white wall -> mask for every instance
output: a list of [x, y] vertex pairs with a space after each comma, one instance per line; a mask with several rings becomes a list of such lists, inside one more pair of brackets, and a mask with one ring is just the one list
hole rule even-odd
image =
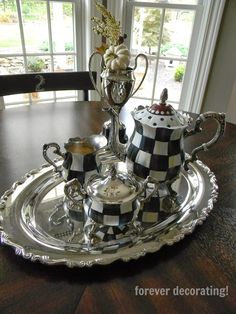
[[230, 100], [228, 104], [227, 111], [226, 110], [227, 116], [227, 121], [232, 123], [236, 124], [236, 80], [235, 80], [233, 88], [231, 95]]
[[202, 112], [209, 111], [209, 110], [227, 113], [226, 118], [228, 122], [232, 122], [236, 124], [236, 36], [235, 32], [236, 28], [236, 0], [227, 0], [220, 29], [211, 70], [202, 107]]

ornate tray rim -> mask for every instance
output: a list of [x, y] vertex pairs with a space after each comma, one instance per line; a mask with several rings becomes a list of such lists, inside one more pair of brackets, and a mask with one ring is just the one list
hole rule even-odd
[[[218, 187], [215, 175], [202, 161], [198, 160], [194, 162], [209, 178], [210, 185], [209, 189], [210, 193], [210, 197], [207, 202], [207, 206], [201, 209], [198, 213], [198, 217], [183, 225], [179, 228], [177, 233], [173, 233], [172, 237], [159, 240], [156, 238], [144, 243], [138, 245], [139, 250], [137, 252], [137, 246], [126, 249], [129, 254], [121, 254], [117, 253], [111, 254], [106, 253], [98, 255], [87, 254], [85, 259], [81, 258], [84, 255], [78, 254], [78, 259], [66, 257], [62, 258], [51, 258], [43, 249], [40, 254], [36, 254], [30, 250], [27, 246], [20, 245], [16, 239], [11, 241], [9, 234], [4, 231], [3, 222], [4, 219], [1, 213], [5, 209], [8, 199], [16, 190], [20, 186], [33, 175], [37, 174], [42, 171], [51, 167], [49, 164], [44, 164], [38, 168], [32, 170], [27, 173], [20, 179], [13, 184], [11, 188], [4, 193], [0, 199], [0, 243], [10, 246], [15, 250], [15, 254], [32, 261], [38, 261], [43, 264], [52, 265], [64, 265], [70, 267], [90, 267], [94, 265], [107, 265], [112, 263], [115, 261], [120, 260], [127, 262], [131, 260], [135, 260], [149, 253], [153, 253], [158, 251], [165, 245], [172, 245], [180, 241], [187, 235], [192, 233], [197, 225], [201, 225], [207, 217], [210, 212], [213, 208], [213, 204], [216, 202], [218, 195]], [[54, 161], [60, 161], [60, 157]], [[170, 233], [169, 229], [167, 233]]]

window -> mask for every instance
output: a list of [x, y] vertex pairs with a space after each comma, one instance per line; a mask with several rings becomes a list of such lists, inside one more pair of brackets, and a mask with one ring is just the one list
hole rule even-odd
[[[124, 31], [128, 36], [127, 43], [132, 53], [133, 59], [139, 52], [143, 52], [148, 56], [149, 64], [148, 74], [141, 88], [130, 101], [137, 105], [150, 105], [153, 101], [158, 101], [161, 90], [166, 86], [169, 90], [169, 100], [174, 107], [195, 112], [200, 111], [211, 63], [225, 1], [224, 0], [104, 0], [112, 14], [121, 21]], [[101, 42], [99, 37], [93, 35], [90, 18], [96, 14], [93, 1], [81, 0], [0, 0], [0, 73], [23, 73], [35, 69], [46, 71], [86, 70], [89, 56], [96, 46], [99, 46]], [[74, 99], [78, 94], [74, 92], [60, 92], [48, 93], [33, 101], [48, 101], [70, 97]], [[7, 105], [21, 102], [26, 103], [32, 102], [33, 95], [18, 97], [3, 97]], [[139, 68], [136, 73], [137, 81], [141, 78], [144, 65], [140, 59]], [[93, 68], [98, 69], [99, 64]]]
[[[195, 112], [199, 112], [200, 110], [211, 62], [212, 57], [225, 1], [201, 0], [147, 0], [143, 1], [139, 0], [123, 0], [126, 5], [126, 17], [124, 20], [125, 32], [130, 35], [128, 44], [133, 57], [140, 52], [146, 53], [149, 63], [147, 76], [142, 87], [135, 95], [132, 101], [136, 104], [148, 105], [159, 100], [160, 94], [163, 88], [168, 88], [169, 94], [169, 101], [174, 107]], [[136, 75], [138, 81], [144, 70], [144, 65], [140, 61], [139, 71]]]
[[[71, 0], [58, 1], [40, 0], [1, 0], [0, 5], [0, 74], [6, 74], [36, 72], [73, 71], [81, 68], [81, 61], [79, 57], [82, 55], [82, 50], [76, 39], [80, 36], [81, 29], [78, 25], [78, 9], [79, 1]], [[37, 94], [32, 94], [16, 95], [4, 97], [5, 105], [21, 103], [26, 104], [33, 102], [38, 102], [56, 100], [66, 98], [76, 99], [78, 91], [61, 91], [59, 92], [45, 92]]]

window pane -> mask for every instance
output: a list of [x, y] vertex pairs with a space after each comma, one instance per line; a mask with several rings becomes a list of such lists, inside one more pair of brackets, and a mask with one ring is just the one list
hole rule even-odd
[[52, 91], [48, 91], [46, 92], [38, 92], [30, 93], [32, 101], [33, 102], [41, 102], [43, 100], [49, 100], [47, 99], [53, 100], [54, 98], [54, 93]]
[[63, 56], [55, 56], [54, 59], [54, 71], [74, 71], [75, 69], [75, 59], [73, 55], [67, 55]]
[[68, 98], [72, 97], [76, 97], [77, 96], [77, 92], [72, 90], [66, 90], [64, 91], [56, 91], [56, 98], [63, 98], [70, 97]]
[[158, 3], [162, 3], [166, 4], [164, 3], [177, 4], [185, 4], [196, 5], [198, 2], [198, 0], [135, 0], [133, 1], [140, 2], [147, 2], [151, 3], [149, 2]]
[[51, 14], [53, 48], [53, 51], [56, 52], [75, 51], [74, 39], [73, 16], [73, 4], [69, 3], [57, 2], [51, 2], [50, 10]]
[[44, 56], [29, 56], [27, 59], [27, 64], [28, 72], [41, 72], [50, 71], [51, 68], [50, 63], [50, 57]]
[[177, 58], [187, 58], [190, 43], [195, 14], [194, 11], [184, 10], [166, 10], [165, 18], [164, 23], [162, 43], [160, 52], [162, 56]]
[[25, 40], [26, 48], [27, 52], [37, 52], [44, 51], [44, 47], [48, 42], [48, 34], [47, 13], [46, 2], [44, 1], [22, 0], [22, 11], [23, 25]]
[[154, 99], [159, 99], [161, 93], [164, 88], [168, 88], [168, 97], [169, 101], [174, 101], [178, 102], [180, 99], [181, 92], [182, 88], [182, 84], [185, 70], [186, 63], [177, 61], [169, 60], [160, 60], [159, 64], [158, 65], [158, 71], [156, 84], [155, 95]]
[[23, 57], [3, 57], [1, 58], [0, 59], [0, 74], [12, 74], [23, 73], [25, 72], [24, 67], [24, 62]]
[[[148, 58], [148, 71], [144, 81], [143, 82], [141, 86], [135, 94], [135, 97], [150, 98], [152, 98], [152, 92], [154, 85], [154, 76], [156, 60], [153, 58]], [[138, 60], [137, 67], [134, 73], [135, 77], [135, 88], [137, 88], [143, 77], [143, 75], [145, 71], [145, 63], [144, 59], [140, 57]], [[134, 57], [132, 57], [131, 61], [131, 65], [133, 68], [134, 62]]]
[[71, 101], [79, 100], [83, 100], [83, 98], [84, 96], [82, 91], [71, 90], [67, 90], [63, 91], [63, 90], [61, 91], [56, 91], [56, 101], [58, 102], [65, 101], [67, 99]]
[[[65, 99], [56, 99], [56, 100], [57, 103], [61, 103], [65, 102]], [[78, 101], [78, 98], [76, 97], [72, 97], [74, 98], [69, 98], [70, 101]]]
[[4, 1], [0, 1], [0, 53], [22, 53], [21, 40], [19, 27], [18, 20], [17, 10], [15, 1], [6, 0]]
[[145, 8], [141, 7], [136, 7], [134, 11], [133, 30], [132, 36], [131, 49], [132, 53], [142, 52], [148, 54], [156, 54], [157, 50], [158, 40], [159, 42], [160, 30], [161, 19], [162, 9]]
[[14, 95], [4, 96], [4, 102], [6, 106], [9, 105], [16, 103], [23, 104], [23, 103], [28, 104], [29, 104], [29, 94], [16, 94]]

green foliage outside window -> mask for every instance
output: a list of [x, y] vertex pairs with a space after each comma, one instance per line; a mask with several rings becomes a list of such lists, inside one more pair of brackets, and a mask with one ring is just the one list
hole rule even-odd
[[27, 66], [29, 71], [34, 72], [40, 72], [44, 69], [46, 68], [46, 64], [45, 64], [44, 60], [38, 57], [31, 57], [29, 58], [28, 59], [28, 64]]
[[[47, 41], [43, 41], [39, 48], [40, 48], [41, 51], [48, 52], [49, 50], [49, 42]], [[64, 47], [65, 47], [65, 51], [71, 52], [74, 51], [74, 46], [72, 42], [65, 42]], [[55, 51], [55, 42], [51, 43], [53, 44], [53, 51]]]
[[[143, 46], [149, 47], [148, 48], [148, 53], [151, 54], [152, 52], [152, 47], [155, 47], [155, 52], [157, 43], [160, 39], [160, 34], [161, 14], [161, 10], [157, 9], [151, 9], [149, 8], [144, 10], [145, 17], [143, 21], [142, 47]], [[164, 44], [170, 40], [169, 36], [168, 31], [165, 31], [162, 37], [162, 44]], [[135, 18], [138, 23], [140, 20], [140, 9], [136, 7], [135, 12]], [[169, 13], [166, 13], [165, 18], [165, 22], [168, 22], [170, 18], [168, 14]]]
[[[47, 14], [47, 7], [45, 3], [45, 1], [36, 1], [32, 0], [28, 1], [24, 0], [23, 2], [22, 0], [22, 12], [24, 16], [24, 21], [30, 21], [43, 20], [46, 18]], [[4, 0], [0, 1], [0, 8], [1, 12], [0, 17], [0, 21], [3, 23], [8, 23], [13, 22], [16, 17], [11, 13], [13, 12], [17, 12], [16, 0]], [[72, 8], [70, 3], [63, 3], [63, 12], [65, 16], [67, 16], [71, 17], [72, 13]]]
[[188, 53], [188, 48], [181, 44], [177, 44], [167, 43], [164, 45], [162, 45], [160, 50], [161, 54], [161, 55], [165, 55], [167, 51], [171, 49], [172, 48], [176, 48], [181, 52], [182, 56], [183, 57], [187, 57]]
[[175, 81], [180, 82], [182, 82], [184, 76], [185, 70], [185, 65], [181, 64], [176, 68], [174, 75], [174, 77]]

